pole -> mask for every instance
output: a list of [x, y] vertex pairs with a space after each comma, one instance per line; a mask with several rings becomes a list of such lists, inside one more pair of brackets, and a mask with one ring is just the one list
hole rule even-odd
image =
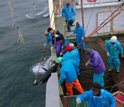
[[84, 29], [84, 22], [83, 9], [83, 0], [81, 0], [81, 9], [82, 21], [82, 25]]
[[89, 36], [87, 37], [77, 46], [75, 47], [77, 48], [84, 42], [92, 36], [102, 28], [108, 23], [121, 13], [122, 12], [119, 12], [114, 16], [101, 26], [99, 26], [99, 28], [94, 30], [91, 34], [87, 35]]

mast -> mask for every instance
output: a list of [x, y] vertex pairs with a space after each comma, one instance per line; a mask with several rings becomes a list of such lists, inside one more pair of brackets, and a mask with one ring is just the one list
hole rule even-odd
[[84, 22], [83, 9], [83, 0], [81, 0], [81, 9], [82, 21], [82, 25], [84, 29]]

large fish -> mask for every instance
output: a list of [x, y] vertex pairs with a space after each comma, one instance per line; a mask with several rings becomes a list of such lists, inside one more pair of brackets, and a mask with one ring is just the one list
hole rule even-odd
[[54, 65], [46, 71], [44, 75], [41, 79], [40, 81], [36, 82], [37, 83], [32, 85], [37, 85], [41, 84], [45, 82], [47, 82], [47, 81], [51, 75], [52, 72], [56, 72], [57, 68], [57, 65]]

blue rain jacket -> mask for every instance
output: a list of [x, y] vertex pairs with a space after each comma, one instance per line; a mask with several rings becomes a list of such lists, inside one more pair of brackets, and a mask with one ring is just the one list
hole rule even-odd
[[100, 96], [96, 96], [94, 95], [92, 90], [87, 91], [83, 94], [76, 97], [76, 98], [80, 98], [82, 103], [86, 101], [88, 101], [88, 106], [91, 107], [116, 107], [116, 101], [112, 94], [109, 92], [103, 89], [101, 89], [101, 93]]
[[67, 6], [65, 6], [62, 10], [62, 16], [65, 17], [66, 20], [73, 20], [73, 15], [76, 15], [76, 13], [73, 7], [71, 5], [68, 9]]
[[123, 49], [120, 43], [121, 42], [116, 41], [115, 44], [111, 44], [111, 43], [110, 39], [106, 44], [106, 48], [105, 46], [106, 52], [110, 54], [110, 57], [115, 57], [119, 58], [119, 54], [121, 54], [122, 57], [123, 55]]
[[[53, 39], [52, 35], [49, 31], [48, 36], [46, 41], [46, 45], [48, 45], [51, 40], [52, 43]], [[52, 48], [54, 46], [53, 42], [52, 44]]]
[[84, 39], [84, 36], [85, 32], [83, 27], [81, 26], [78, 27], [80, 28], [75, 27], [75, 32], [74, 30], [73, 34], [76, 34], [76, 39], [79, 40], [83, 37]]
[[61, 64], [62, 66], [60, 72], [60, 79], [59, 80], [61, 85], [65, 79], [66, 81], [66, 82], [70, 83], [74, 82], [77, 78], [77, 75], [75, 70], [74, 65], [73, 65], [71, 60], [65, 60], [67, 61], [63, 61]]
[[98, 52], [94, 50], [93, 49], [90, 53], [91, 59], [90, 57], [90, 61], [88, 65], [93, 67], [94, 71], [94, 74], [99, 74], [105, 71], [106, 69], [106, 68], [102, 59]]
[[80, 75], [79, 70], [79, 68], [78, 68], [80, 64], [80, 58], [78, 49], [74, 49], [74, 50], [68, 52], [67, 51], [63, 57], [64, 61], [69, 60], [71, 60], [73, 64], [78, 75]]

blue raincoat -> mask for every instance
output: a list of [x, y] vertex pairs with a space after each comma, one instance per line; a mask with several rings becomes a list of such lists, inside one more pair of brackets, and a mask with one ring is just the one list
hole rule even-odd
[[[53, 39], [52, 34], [49, 32], [48, 31], [48, 36], [46, 41], [46, 45], [48, 45], [51, 40], [52, 43]], [[54, 46], [53, 42], [52, 44], [52, 48]]]
[[103, 61], [101, 57], [97, 51], [93, 50], [90, 52], [91, 59], [90, 57], [90, 61], [88, 65], [93, 67], [94, 73], [95, 74], [99, 74], [105, 71], [106, 69]]
[[68, 9], [67, 6], [65, 6], [62, 10], [62, 16], [65, 17], [66, 20], [73, 20], [75, 18], [72, 16], [76, 15], [76, 13], [73, 7], [71, 5]]
[[66, 60], [67, 61], [63, 61], [61, 64], [62, 66], [60, 72], [60, 81], [59, 79], [60, 83], [61, 85], [65, 79], [66, 81], [66, 82], [70, 83], [74, 82], [77, 78], [77, 75], [73, 64], [71, 60]]
[[92, 50], [90, 53], [91, 59], [90, 57], [90, 61], [88, 65], [93, 67], [94, 72], [93, 77], [93, 82], [96, 82], [100, 84], [102, 88], [103, 86], [104, 88], [104, 73], [106, 69], [106, 68], [103, 61], [101, 57], [97, 51]]
[[105, 48], [107, 53], [111, 54], [110, 55], [108, 58], [108, 62], [111, 70], [113, 70], [113, 69], [115, 66], [117, 71], [118, 70], [120, 69], [120, 64], [119, 55], [120, 53], [122, 57], [123, 55], [123, 49], [120, 43], [121, 42], [116, 41], [115, 44], [111, 44], [111, 41], [110, 40], [106, 42], [106, 47]]
[[94, 95], [92, 90], [87, 91], [83, 94], [76, 97], [76, 98], [80, 98], [82, 103], [86, 101], [88, 101], [88, 106], [91, 107], [116, 107], [116, 101], [112, 94], [109, 92], [103, 89], [101, 89], [101, 93], [100, 96], [96, 96]]
[[[74, 30], [73, 34], [76, 34], [77, 45], [78, 45], [85, 39], [81, 39], [85, 37], [84, 36], [85, 32], [83, 27], [81, 26], [78, 27], [80, 28], [75, 27], [75, 32]], [[86, 46], [85, 48], [85, 42], [83, 42], [81, 46], [77, 47], [80, 49], [81, 47], [82, 45], [85, 50]]]
[[77, 75], [80, 75], [79, 70], [79, 68], [78, 68], [80, 64], [80, 58], [79, 54], [78, 49], [74, 49], [74, 50], [66, 52], [64, 56], [63, 57], [64, 61], [69, 60], [71, 60], [76, 70]]

